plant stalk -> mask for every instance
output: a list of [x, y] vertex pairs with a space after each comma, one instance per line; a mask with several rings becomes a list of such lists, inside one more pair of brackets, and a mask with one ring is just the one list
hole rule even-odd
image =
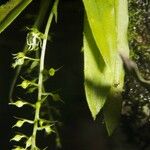
[[46, 37], [43, 41], [43, 43], [41, 51], [40, 64], [39, 73], [38, 88], [38, 99], [36, 103], [36, 108], [35, 113], [34, 124], [32, 138], [32, 145], [31, 150], [34, 150], [36, 147], [36, 136], [38, 128], [38, 123], [40, 116], [39, 117], [40, 113], [40, 110], [42, 102], [42, 94], [43, 90], [42, 92], [43, 86], [43, 78], [44, 64], [45, 58], [46, 48], [48, 35], [51, 25], [54, 14], [54, 8], [57, 3], [58, 5], [58, 0], [56, 0], [53, 6], [48, 19], [45, 30], [44, 34]]
[[[50, 4], [51, 0], [44, 0], [44, 5], [42, 5], [43, 0], [41, 0], [41, 3], [39, 13], [37, 18], [34, 23], [33, 27], [38, 28], [36, 29], [40, 29], [42, 25], [43, 21], [43, 20], [45, 17], [46, 13], [48, 9], [48, 7]], [[17, 70], [16, 71], [15, 75], [11, 84], [9, 94], [9, 98], [10, 102], [13, 102], [12, 98], [13, 99], [12, 95], [13, 95], [14, 88], [16, 84], [16, 82], [22, 68], [22, 66], [18, 66]], [[26, 52], [28, 48], [27, 49], [27, 45], [26, 42], [23, 49], [23, 52], [27, 53]]]

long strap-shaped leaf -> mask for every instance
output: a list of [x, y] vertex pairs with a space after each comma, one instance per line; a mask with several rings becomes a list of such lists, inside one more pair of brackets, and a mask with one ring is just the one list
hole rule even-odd
[[[127, 0], [115, 0], [115, 8], [116, 24], [116, 28], [117, 42], [116, 40], [117, 48], [117, 52], [118, 52], [115, 60], [114, 73], [114, 81], [111, 88], [106, 104], [104, 110], [104, 117], [108, 133], [111, 135], [118, 123], [120, 117], [121, 107], [121, 102], [122, 98], [121, 94], [123, 89], [124, 81], [124, 74], [123, 65], [119, 56], [117, 55], [121, 53], [129, 57], [129, 50], [127, 37], [128, 21], [128, 4]], [[118, 86], [115, 86], [116, 85]]]
[[106, 66], [104, 61], [101, 55], [100, 51], [97, 46], [93, 37], [91, 29], [88, 22], [87, 18], [85, 16], [84, 27], [84, 64], [85, 88], [86, 96], [88, 104], [89, 107], [93, 117], [95, 119], [100, 110], [103, 106], [105, 102], [107, 95], [108, 95], [111, 84], [110, 84], [112, 79], [110, 78], [110, 80], [106, 80], [108, 76], [112, 76], [111, 75], [109, 70]]
[[9, 26], [14, 19], [29, 5], [32, 0], [11, 0], [9, 1], [5, 4], [0, 6], [0, 33], [8, 26]]
[[[117, 123], [121, 107], [121, 93], [123, 88], [124, 82], [124, 72], [122, 62], [119, 55], [119, 52], [128, 54], [129, 52], [127, 38], [128, 16], [127, 1], [128, 0], [83, 0], [88, 20], [84, 25], [84, 63], [85, 85], [85, 89], [87, 101], [91, 112], [94, 119], [101, 109], [106, 101], [106, 104], [104, 108], [104, 114], [106, 126], [109, 134], [111, 134], [115, 127]], [[89, 21], [89, 29], [87, 30], [87, 25]], [[88, 30], [90, 30], [92, 34], [88, 34]], [[95, 44], [89, 44], [93, 42]], [[89, 83], [91, 84], [87, 84], [87, 80]]]
[[92, 29], [93, 36], [98, 47], [101, 51], [100, 52], [106, 64], [106, 65], [110, 66], [112, 63], [113, 53], [116, 49], [115, 41], [116, 41], [115, 22], [115, 13], [114, 4], [114, 0], [83, 0], [87, 16], [90, 25], [91, 31]]

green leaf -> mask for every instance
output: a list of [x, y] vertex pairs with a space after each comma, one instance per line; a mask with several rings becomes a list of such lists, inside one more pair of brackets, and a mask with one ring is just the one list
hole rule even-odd
[[102, 57], [106, 64], [107, 65], [111, 68], [112, 70], [111, 65], [114, 60], [113, 55], [114, 51], [116, 51], [116, 33], [115, 12], [114, 3], [115, 5], [115, 0], [94, 0], [96, 1], [88, 0], [83, 0], [87, 16], [93, 36], [97, 45], [98, 49], [100, 49], [100, 54], [101, 52]]
[[105, 110], [104, 113], [106, 126], [109, 134], [111, 134], [117, 125], [120, 112], [121, 94], [123, 89], [124, 81], [124, 72], [123, 68], [122, 61], [119, 54], [120, 52], [124, 54], [129, 55], [129, 50], [127, 38], [128, 16], [127, 0], [97, 0], [93, 1], [87, 0], [83, 0], [84, 6], [86, 11], [87, 19], [85, 15], [84, 30], [84, 63], [85, 85], [85, 89], [87, 101], [91, 112], [94, 119], [106, 102]]
[[[107, 66], [106, 68], [105, 62], [104, 62], [99, 49], [98, 48], [93, 37], [92, 32], [88, 23], [88, 21], [86, 17], [85, 16], [84, 27], [84, 43], [83, 47], [84, 53], [84, 67], [85, 85], [85, 90], [87, 102], [90, 110], [94, 119], [96, 118], [96, 116], [99, 112], [103, 106], [106, 100], [107, 96], [108, 95], [112, 80], [110, 72], [108, 68]], [[109, 80], [105, 80], [107, 79], [108, 76], [109, 78]]]
[[128, 12], [128, 0], [124, 0], [120, 1], [121, 0], [116, 0], [115, 6], [116, 14], [116, 24], [117, 30], [116, 28], [117, 32], [116, 30], [117, 36], [117, 50], [126, 56], [129, 57], [129, 48], [127, 35], [128, 29], [128, 23], [129, 19]]
[[[104, 111], [104, 118], [107, 130], [110, 136], [112, 134], [114, 130], [117, 126], [119, 121], [121, 110], [121, 101], [122, 99], [121, 94], [123, 90], [124, 82], [124, 72], [122, 63], [121, 58], [118, 57], [120, 56], [116, 56], [116, 58], [114, 62], [114, 72], [111, 73], [115, 76], [114, 77], [113, 82], [110, 93], [109, 92], [109, 97], [106, 104]], [[123, 55], [129, 56], [129, 50], [127, 37], [128, 21], [128, 9], [127, 0], [121, 0], [123, 1], [117, 0], [115, 2], [116, 29], [116, 35], [117, 39], [116, 42], [118, 53], [125, 54]]]
[[0, 33], [11, 24], [14, 19], [29, 5], [32, 1], [33, 0], [10, 0], [5, 4], [0, 6]]
[[121, 93], [122, 91], [119, 92], [119, 90], [113, 91], [113, 89], [111, 89], [111, 91], [109, 95], [105, 105], [104, 108], [104, 118], [106, 126], [106, 128], [108, 132], [109, 135], [111, 135], [118, 125], [119, 123], [121, 111], [122, 98]]

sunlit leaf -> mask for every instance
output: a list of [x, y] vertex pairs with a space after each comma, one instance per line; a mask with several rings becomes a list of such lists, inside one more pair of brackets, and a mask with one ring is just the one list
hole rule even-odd
[[[88, 21], [85, 17], [84, 26], [84, 44], [83, 48], [84, 52], [84, 67], [85, 85], [85, 90], [87, 102], [90, 110], [94, 119], [96, 118], [96, 116], [99, 112], [103, 106], [106, 100], [112, 81], [112, 77], [108, 68], [107, 66], [106, 68], [105, 62], [104, 62], [99, 49], [98, 48], [93, 37], [90, 27], [88, 23]], [[107, 77], [109, 77], [109, 80], [107, 80]]]
[[33, 0], [10, 0], [5, 4], [0, 6], [0, 33], [8, 26], [9, 26], [14, 19], [29, 5], [32, 1]]
[[[120, 58], [119, 53], [125, 53], [128, 57], [129, 51], [127, 39], [128, 14], [127, 4], [127, 0], [97, 0], [93, 1], [87, 0], [83, 0], [84, 5], [86, 12], [84, 26], [84, 64], [85, 84], [85, 88], [86, 96], [89, 107], [94, 119], [104, 105], [105, 101], [106, 103], [105, 112], [104, 110], [105, 121], [109, 134], [111, 134], [117, 125], [120, 111], [120, 102], [116, 99], [119, 97], [121, 102], [121, 97], [119, 96], [122, 92], [124, 83], [124, 72], [122, 62]], [[87, 22], [86, 19], [86, 14], [87, 16]], [[90, 24], [87, 26], [88, 22]]]
[[115, 5], [115, 0], [94, 0], [96, 1], [88, 0], [83, 0], [87, 16], [92, 33], [98, 48], [99, 49], [103, 59], [105, 61], [106, 65], [111, 66], [113, 60], [114, 60], [113, 56], [113, 52], [116, 51], [116, 34], [115, 29], [116, 31], [115, 16], [115, 8], [114, 3]]
[[[124, 82], [124, 73], [123, 66], [121, 60], [117, 55], [116, 58], [114, 62], [114, 72], [112, 72], [114, 76], [113, 83], [111, 88], [111, 92], [109, 93], [109, 97], [107, 101], [107, 104], [104, 110], [104, 117], [108, 133], [109, 133], [110, 136], [114, 130], [117, 126], [119, 121], [121, 109], [121, 101], [122, 99], [121, 94], [123, 90]], [[115, 2], [116, 26], [116, 34], [117, 39], [116, 44], [117, 42], [117, 47], [118, 53], [122, 52], [121, 53], [127, 56], [129, 56], [129, 50], [127, 37], [128, 21], [128, 9], [127, 0], [121, 0], [123, 1], [116, 0]]]
[[128, 0], [116, 0], [115, 6], [116, 8], [116, 22], [117, 30], [116, 28], [117, 32], [116, 30], [117, 36], [117, 50], [126, 56], [129, 57], [129, 52], [128, 37], [127, 38], [128, 24], [129, 19], [128, 12]]

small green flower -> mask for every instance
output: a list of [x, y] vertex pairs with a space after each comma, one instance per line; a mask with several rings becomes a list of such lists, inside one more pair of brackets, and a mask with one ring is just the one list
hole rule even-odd
[[31, 82], [27, 80], [25, 80], [18, 86], [20, 86], [24, 89], [26, 89], [30, 84], [31, 86]]
[[15, 61], [12, 65], [13, 68], [17, 67], [15, 66], [20, 66], [24, 64], [25, 56], [26, 55], [22, 52], [20, 52], [16, 54], [13, 54]]
[[18, 146], [16, 146], [16, 147], [11, 150], [25, 150], [25, 148]]
[[38, 31], [38, 29], [34, 28], [26, 28], [31, 31], [27, 34], [27, 35], [26, 39], [28, 47], [29, 52], [30, 51], [37, 50], [42, 47], [42, 39], [46, 38], [45, 37], [44, 34]]
[[[16, 58], [21, 58], [25, 57], [25, 54], [22, 52], [20, 52], [16, 54]], [[15, 55], [15, 54], [14, 53], [14, 55]]]
[[22, 134], [18, 134], [16, 135], [11, 139], [9, 140], [12, 141], [16, 141], [17, 142], [23, 139], [23, 138], [27, 138], [27, 136]]
[[54, 68], [50, 68], [49, 70], [49, 74], [50, 76], [54, 76], [56, 71]]
[[32, 145], [32, 135], [31, 138], [30, 136], [26, 142], [26, 149]]
[[28, 103], [21, 100], [19, 100], [13, 103], [9, 103], [9, 105], [16, 105], [14, 106], [21, 108], [19, 107], [23, 107], [23, 106], [28, 104]]
[[61, 65], [61, 67], [57, 69], [51, 68], [49, 70], [49, 74], [50, 76], [54, 76], [56, 72], [60, 70], [62, 67]]
[[45, 126], [45, 132], [48, 134], [52, 134], [50, 133], [54, 132], [51, 127], [52, 126], [47, 126], [49, 125]]
[[54, 101], [60, 101], [61, 99], [59, 94], [51, 94], [52, 97]]

